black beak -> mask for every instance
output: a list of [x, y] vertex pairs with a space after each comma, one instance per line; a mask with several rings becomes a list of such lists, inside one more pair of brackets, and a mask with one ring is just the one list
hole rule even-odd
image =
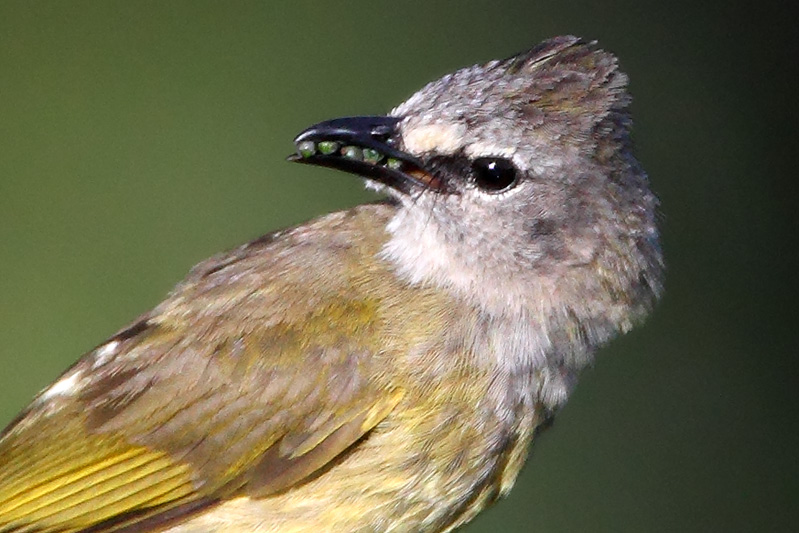
[[399, 139], [398, 124], [402, 118], [384, 116], [365, 116], [340, 118], [319, 123], [305, 130], [294, 139], [298, 153], [288, 157], [289, 161], [329, 167], [370, 178], [407, 194], [414, 188], [442, 189], [440, 181], [424, 170], [422, 161], [396, 148]]

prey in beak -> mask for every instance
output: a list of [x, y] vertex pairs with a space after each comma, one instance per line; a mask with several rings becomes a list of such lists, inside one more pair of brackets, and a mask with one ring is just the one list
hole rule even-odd
[[305, 130], [294, 139], [298, 153], [288, 157], [289, 161], [334, 168], [365, 177], [390, 187], [404, 194], [411, 194], [414, 190], [425, 189], [444, 192], [444, 182], [425, 169], [424, 163], [417, 158], [397, 148], [400, 134], [398, 128], [401, 118], [386, 116], [361, 116], [340, 118], [321, 122]]

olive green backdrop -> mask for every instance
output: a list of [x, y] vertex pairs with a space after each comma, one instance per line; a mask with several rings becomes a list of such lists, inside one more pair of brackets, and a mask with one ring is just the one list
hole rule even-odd
[[669, 268], [666, 297], [648, 323], [603, 351], [550, 431], [539, 440], [512, 496], [481, 517], [465, 531], [787, 531], [796, 524], [797, 468], [796, 344], [793, 328], [796, 271], [788, 259], [798, 237], [786, 163], [796, 109], [786, 80], [791, 18], [761, 5], [726, 7], [727, 3], [626, 1], [342, 2], [60, 1], [44, 2], [0, 0], [0, 427], [71, 362], [159, 300], [200, 259], [275, 229], [372, 198], [357, 180], [340, 173], [285, 163], [295, 133], [317, 121], [342, 115], [386, 112], [424, 83], [458, 67], [514, 54], [551, 35], [572, 33], [595, 39], [618, 54], [631, 77], [638, 152], [663, 203], [663, 233]]

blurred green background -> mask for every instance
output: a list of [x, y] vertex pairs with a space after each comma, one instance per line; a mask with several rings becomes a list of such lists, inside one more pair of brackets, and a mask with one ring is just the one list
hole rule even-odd
[[789, 193], [788, 147], [792, 143], [796, 106], [785, 68], [792, 33], [790, 18], [765, 4], [637, 1], [331, 2], [80, 1], [48, 2], [2, 0], [0, 12], [0, 426], [5, 424], [72, 361], [157, 302], [198, 260], [272, 230], [372, 198], [355, 179], [333, 171], [287, 164], [294, 134], [316, 121], [344, 115], [385, 112], [425, 83], [455, 68], [513, 54], [555, 34], [571, 33], [595, 39], [618, 54], [631, 78], [638, 152], [662, 201], [664, 240], [669, 268], [666, 297], [648, 323], [603, 351], [554, 425], [538, 442], [512, 496], [484, 514], [465, 531], [796, 531], [797, 518], [797, 345], [793, 333], [796, 270], [788, 258], [796, 242], [797, 219]]

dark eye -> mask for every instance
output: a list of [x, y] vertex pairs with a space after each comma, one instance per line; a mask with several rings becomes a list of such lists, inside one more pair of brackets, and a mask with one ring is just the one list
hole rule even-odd
[[476, 158], [472, 164], [474, 172], [475, 184], [480, 188], [489, 192], [498, 192], [506, 189], [514, 185], [517, 179], [517, 169], [509, 160], [501, 158], [488, 157]]

